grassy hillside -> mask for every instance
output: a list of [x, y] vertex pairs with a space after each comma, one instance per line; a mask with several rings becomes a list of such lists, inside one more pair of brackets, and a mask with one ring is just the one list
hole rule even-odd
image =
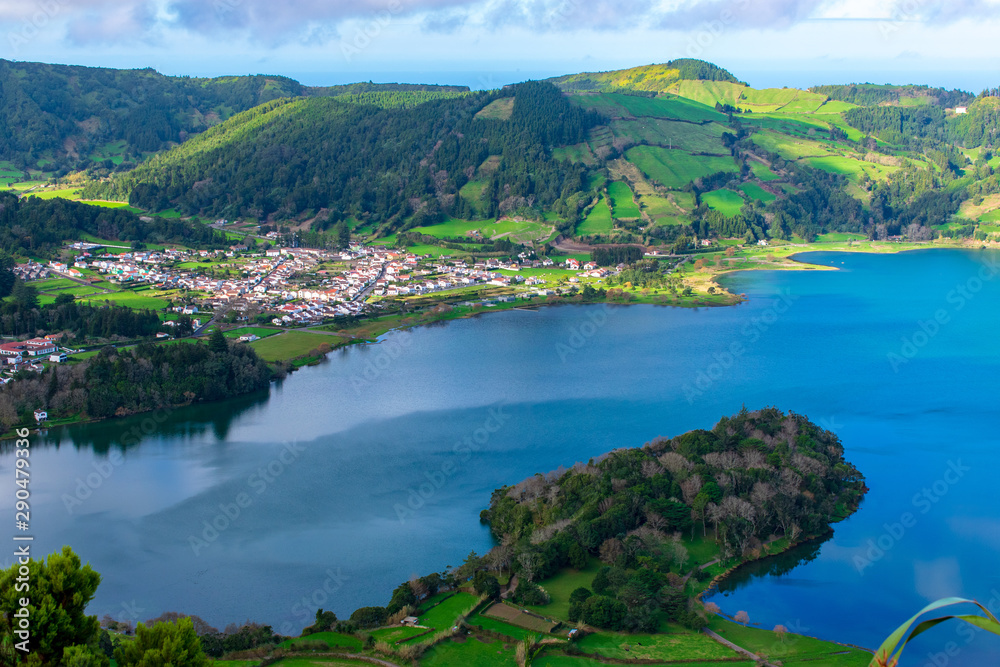
[[661, 92], [682, 79], [737, 82], [736, 78], [725, 70], [707, 62], [690, 59], [679, 59], [665, 64], [644, 66], [616, 71], [574, 74], [550, 79], [551, 83], [566, 91], [589, 91], [608, 92], [626, 89], [638, 91]]

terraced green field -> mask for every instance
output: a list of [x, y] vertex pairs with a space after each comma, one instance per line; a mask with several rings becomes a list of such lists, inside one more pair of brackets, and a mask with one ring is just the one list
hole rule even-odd
[[834, 150], [826, 143], [806, 138], [795, 138], [768, 130], [754, 134], [752, 140], [757, 145], [788, 160], [796, 160], [808, 157], [823, 157], [834, 154]]
[[577, 227], [576, 232], [581, 235], [598, 234], [603, 234], [610, 233], [613, 228], [612, 216], [604, 196], [600, 195], [597, 203], [585, 219]]
[[726, 116], [714, 110], [714, 102], [709, 106], [681, 97], [666, 97], [648, 98], [617, 94], [591, 94], [587, 95], [571, 95], [569, 99], [579, 106], [597, 111], [611, 118], [629, 118], [642, 117], [670, 119], [700, 123], [709, 121], [726, 122]]
[[679, 189], [696, 179], [718, 172], [737, 171], [732, 157], [717, 157], [695, 156], [683, 151], [647, 146], [639, 146], [629, 150], [626, 155], [628, 160], [641, 170], [647, 177], [670, 189]]
[[628, 184], [620, 181], [615, 181], [608, 185], [608, 193], [612, 203], [613, 217], [620, 219], [641, 218], [641, 213], [639, 207], [634, 203], [632, 191]]
[[979, 222], [983, 223], [987, 223], [1000, 222], [1000, 209], [993, 209], [995, 210], [986, 213], [979, 218]]
[[538, 614], [567, 621], [570, 603], [569, 598], [572, 592], [580, 587], [591, 589], [593, 580], [601, 566], [599, 561], [593, 558], [585, 569], [577, 571], [570, 568], [563, 569], [555, 576], [538, 584], [547, 592], [551, 600], [549, 605], [529, 607]]
[[739, 194], [727, 189], [719, 189], [702, 195], [701, 200], [710, 208], [718, 211], [728, 217], [732, 217], [738, 214], [746, 201]]
[[693, 100], [710, 107], [714, 106], [718, 102], [736, 107], [739, 100], [746, 87], [738, 83], [718, 81], [683, 80], [671, 87], [668, 92]]
[[582, 143], [572, 146], [555, 148], [551, 151], [554, 159], [590, 165], [594, 165], [597, 161], [588, 144]]
[[653, 118], [642, 118], [634, 120], [621, 120], [612, 122], [611, 127], [616, 137], [626, 138], [637, 144], [647, 144], [680, 149], [691, 152], [725, 155], [730, 152], [722, 145], [721, 136], [727, 129], [718, 123], [697, 124]]

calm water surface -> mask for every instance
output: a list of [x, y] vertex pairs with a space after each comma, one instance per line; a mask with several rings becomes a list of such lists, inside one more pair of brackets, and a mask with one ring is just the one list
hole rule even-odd
[[[690, 310], [655, 307], [556, 307], [537, 312], [514, 311], [387, 335], [381, 344], [336, 352], [326, 363], [297, 373], [265, 396], [179, 410], [153, 421], [147, 417], [49, 431], [32, 454], [33, 516], [38, 554], [69, 544], [104, 577], [90, 612], [144, 620], [169, 609], [197, 614], [219, 626], [249, 617], [290, 633], [302, 629], [320, 606], [344, 616], [359, 606], [385, 604], [393, 587], [412, 576], [459, 564], [470, 551], [486, 552], [492, 539], [477, 519], [493, 488], [621, 447], [712, 425], [722, 415], [767, 404], [794, 410], [836, 431], [872, 489], [859, 513], [837, 526], [833, 538], [747, 571], [726, 584], [715, 599], [728, 613], [746, 609], [754, 622], [874, 647], [889, 630], [934, 598], [957, 594], [1000, 604], [1000, 516], [997, 430], [1000, 278], [976, 281], [987, 253], [930, 251], [887, 256], [811, 253], [809, 259], [841, 270], [734, 274], [729, 287], [751, 298], [740, 307]], [[912, 650], [918, 658], [954, 640], [963, 653], [951, 664], [972, 664], [1000, 651], [1000, 642], [942, 627]], [[11, 454], [0, 453], [0, 474], [11, 474]], [[13, 524], [12, 509], [4, 504], [0, 521]]]

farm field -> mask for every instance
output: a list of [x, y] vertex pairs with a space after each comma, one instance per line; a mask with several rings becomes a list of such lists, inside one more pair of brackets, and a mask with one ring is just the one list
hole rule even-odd
[[322, 344], [335, 345], [339, 342], [338, 338], [321, 334], [314, 334], [296, 331], [287, 331], [280, 335], [272, 336], [250, 344], [262, 359], [271, 362], [291, 359], [305, 355]]
[[613, 228], [612, 216], [603, 194], [599, 196], [598, 201], [586, 218], [577, 227], [576, 233], [581, 235], [610, 233]]
[[405, 641], [428, 632], [427, 628], [403, 626], [383, 628], [371, 632], [371, 635], [378, 641], [384, 641], [391, 644]]
[[984, 214], [979, 218], [979, 222], [983, 223], [987, 223], [1000, 222], [1000, 209], [995, 209]]
[[610, 126], [616, 137], [626, 138], [637, 144], [648, 144], [676, 148], [691, 152], [725, 155], [729, 153], [722, 143], [721, 138], [726, 129], [718, 123], [697, 124], [652, 118], [642, 118], [635, 120], [613, 121]]
[[728, 217], [733, 217], [739, 213], [745, 201], [739, 194], [727, 189], [719, 189], [702, 195], [701, 200], [710, 208], [718, 211]]
[[511, 117], [514, 107], [514, 97], [506, 97], [494, 101], [486, 106], [476, 114], [476, 118], [500, 120], [506, 121]]
[[567, 160], [571, 162], [580, 163], [591, 165], [596, 164], [596, 159], [587, 143], [582, 143], [576, 145], [565, 147], [555, 148], [552, 150], [553, 158], [560, 160]]
[[549, 634], [556, 624], [525, 613], [514, 607], [501, 603], [495, 603], [484, 610], [481, 615], [497, 619], [509, 624], [524, 628], [528, 630], [544, 634]]
[[633, 194], [631, 189], [628, 184], [620, 181], [615, 181], [608, 185], [608, 193], [612, 203], [613, 213], [614, 218], [624, 219], [641, 217], [641, 213], [638, 207], [633, 200]]
[[612, 118], [624, 118], [647, 117], [680, 120], [694, 122], [726, 122], [726, 116], [709, 106], [688, 99], [668, 97], [647, 98], [609, 93], [603, 94], [571, 95], [569, 99], [579, 106], [597, 111]]
[[340, 657], [322, 656], [304, 656], [300, 657], [296, 656], [282, 659], [272, 664], [284, 667], [358, 667], [372, 665], [370, 662]]
[[826, 143], [805, 138], [795, 138], [769, 130], [754, 134], [752, 139], [755, 144], [786, 159], [796, 160], [808, 157], [825, 157], [834, 154], [832, 147]]
[[647, 177], [671, 189], [679, 189], [698, 178], [719, 172], [736, 171], [732, 157], [695, 156], [680, 150], [646, 146], [631, 148], [626, 154], [629, 161], [636, 165]]

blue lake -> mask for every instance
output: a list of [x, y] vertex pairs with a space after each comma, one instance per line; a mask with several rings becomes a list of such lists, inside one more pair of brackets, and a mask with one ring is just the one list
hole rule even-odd
[[[196, 613], [218, 626], [250, 618], [296, 634], [322, 606], [344, 616], [359, 606], [384, 604], [398, 582], [461, 562], [470, 550], [487, 551], [492, 540], [478, 519], [494, 488], [623, 446], [640, 446], [654, 438], [712, 426], [720, 416], [768, 404], [803, 414], [837, 432], [871, 489], [859, 513], [836, 526], [833, 538], [733, 578], [714, 599], [728, 613], [747, 610], [753, 622], [871, 647], [929, 600], [956, 594], [1000, 606], [1000, 505], [997, 501], [1000, 287], [986, 252], [928, 251], [890, 255], [812, 253], [803, 257], [839, 271], [745, 272], [727, 277], [729, 287], [750, 297], [739, 307], [691, 310], [646, 306], [573, 306], [507, 312], [390, 334], [379, 344], [336, 352], [321, 366], [303, 369], [265, 395], [149, 416], [49, 431], [32, 454], [35, 553], [48, 553], [68, 543], [104, 577], [90, 612], [143, 620], [169, 610]], [[954, 641], [962, 652], [955, 664], [970, 664], [1000, 653], [1000, 641], [942, 626], [912, 649], [917, 659]], [[11, 473], [10, 449], [0, 455], [3, 476]], [[14, 512], [4, 504], [0, 520], [11, 526]]]

